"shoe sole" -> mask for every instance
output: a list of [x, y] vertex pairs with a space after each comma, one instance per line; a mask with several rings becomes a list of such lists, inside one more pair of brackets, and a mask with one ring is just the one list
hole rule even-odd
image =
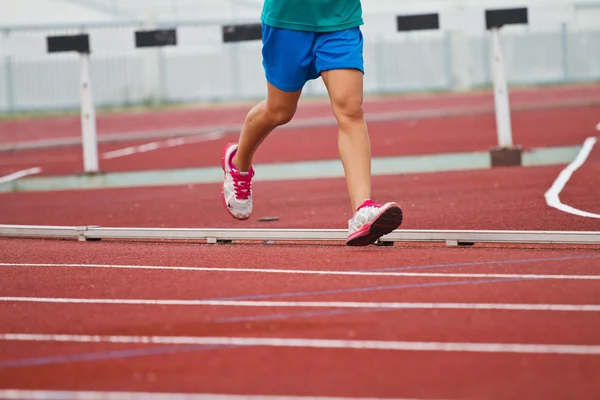
[[383, 210], [371, 223], [366, 231], [362, 234], [347, 240], [346, 245], [351, 246], [366, 246], [375, 243], [379, 238], [392, 232], [401, 225], [403, 218], [402, 211], [398, 205], [390, 205], [387, 209]]
[[[233, 213], [229, 207], [225, 198], [224, 191], [225, 181], [222, 185], [221, 196], [222, 201], [224, 206], [231, 216], [235, 219], [243, 221], [248, 220], [251, 216], [251, 214], [245, 217], [241, 217]], [[235, 143], [230, 143], [223, 148], [222, 154], [221, 163], [224, 174], [224, 180], [226, 176], [226, 156], [227, 152], [231, 147], [235, 145]]]

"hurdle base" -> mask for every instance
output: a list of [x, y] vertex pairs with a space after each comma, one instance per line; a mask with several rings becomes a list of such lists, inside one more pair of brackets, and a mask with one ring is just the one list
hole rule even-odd
[[232, 244], [233, 242], [233, 240], [229, 239], [221, 239], [214, 237], [209, 237], [207, 238], [206, 239], [206, 243], [209, 244], [218, 244], [216, 245], [225, 244]]
[[[222, 244], [243, 241], [259, 242], [272, 244], [276, 242], [320, 242], [324, 241], [345, 242], [347, 238], [347, 229], [228, 229], [208, 228], [204, 229], [180, 228], [139, 228], [84, 226], [54, 226], [0, 225], [0, 237], [72, 238], [81, 241], [108, 239], [135, 240], [169, 240], [178, 241], [182, 240], [203, 241], [209, 244]], [[380, 238], [378, 245], [389, 246], [396, 242], [441, 242], [450, 247], [463, 246], [472, 246], [479, 243], [550, 244], [600, 245], [600, 231], [516, 231], [472, 230], [396, 230]]]
[[78, 230], [78, 235], [77, 237], [78, 241], [87, 242], [97, 242], [102, 241], [102, 238], [98, 237], [89, 236], [84, 233], [90, 228], [94, 229], [95, 228], [101, 228], [101, 226], [95, 225], [91, 225], [89, 226], [82, 226], [77, 228]]
[[509, 147], [495, 147], [490, 149], [490, 154], [491, 164], [492, 168], [497, 167], [518, 166], [522, 166], [522, 148], [519, 146], [511, 146]]
[[106, 176], [105, 175], [108, 173], [105, 171], [82, 171], [77, 173], [74, 175], [77, 177], [93, 178]]
[[473, 242], [466, 241], [452, 240], [446, 240], [445, 243], [447, 247], [468, 247], [473, 246], [476, 244]]

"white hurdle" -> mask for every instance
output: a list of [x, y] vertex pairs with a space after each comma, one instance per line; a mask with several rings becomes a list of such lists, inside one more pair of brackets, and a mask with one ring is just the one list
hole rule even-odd
[[133, 29], [129, 32], [115, 32], [91, 35], [86, 33], [73, 35], [45, 36], [33, 34], [25, 36], [0, 36], [0, 56], [40, 56], [57, 53], [78, 53], [80, 58], [80, 101], [81, 133], [83, 157], [83, 173], [92, 175], [100, 172], [95, 108], [92, 91], [91, 54], [126, 51], [130, 51], [138, 49], [181, 45], [188, 47], [201, 47], [216, 41], [225, 43], [239, 41], [260, 39], [261, 30], [254, 25], [231, 26], [223, 25], [218, 32], [202, 26], [185, 26], [175, 29], [155, 29], [137, 30]]
[[95, 110], [92, 93], [92, 84], [89, 35], [83, 34], [79, 35], [55, 36], [46, 37], [33, 35], [27, 36], [6, 36], [0, 39], [0, 56], [14, 56], [18, 55], [37, 56], [46, 54], [74, 52], [78, 53], [80, 57], [80, 100], [81, 131], [84, 165], [84, 171], [87, 175], [99, 172]]
[[[347, 238], [347, 231], [343, 229], [238, 229], [216, 228], [206, 229], [184, 228], [140, 228], [118, 227], [78, 226], [0, 225], [0, 237], [23, 238], [51, 238], [72, 239], [80, 241], [94, 241], [104, 239], [138, 240], [193, 241], [213, 244], [252, 241], [271, 242], [344, 242]], [[561, 244], [596, 245], [600, 244], [600, 232], [570, 231], [527, 231], [461, 230], [397, 230], [379, 239], [377, 244], [390, 246], [397, 242], [437, 242], [452, 247], [482, 243], [527, 244]]]
[[460, 4], [438, 12], [419, 14], [402, 15], [397, 17], [397, 31], [402, 32], [428, 30], [436, 30], [470, 32], [478, 33], [486, 30], [490, 32], [490, 65], [492, 77], [498, 146], [490, 149], [491, 167], [518, 165], [522, 165], [522, 148], [513, 143], [511, 116], [507, 75], [505, 70], [503, 49], [501, 39], [501, 31], [504, 26], [511, 25], [527, 25], [535, 27], [545, 27], [574, 21], [575, 9], [574, 4], [548, 4], [540, 5], [533, 2], [528, 6], [524, 0], [521, 6], [509, 8], [486, 8], [479, 6]]

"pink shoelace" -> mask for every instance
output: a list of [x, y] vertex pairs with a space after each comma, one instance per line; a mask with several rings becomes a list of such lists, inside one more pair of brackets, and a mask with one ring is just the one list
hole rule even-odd
[[251, 193], [251, 183], [254, 172], [252, 168], [248, 173], [242, 173], [236, 170], [237, 169], [232, 169], [232, 174], [234, 186], [236, 197], [239, 200], [247, 200]]
[[370, 207], [380, 207], [380, 205], [376, 203], [372, 200], [368, 199], [369, 200], [365, 200], [357, 209], [357, 211], [363, 208]]

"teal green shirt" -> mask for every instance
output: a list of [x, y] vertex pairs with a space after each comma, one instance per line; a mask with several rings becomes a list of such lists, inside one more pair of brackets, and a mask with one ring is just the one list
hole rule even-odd
[[361, 0], [265, 0], [261, 17], [262, 22], [267, 25], [277, 28], [318, 32], [327, 32], [336, 31], [353, 28], [363, 24], [362, 13]]

